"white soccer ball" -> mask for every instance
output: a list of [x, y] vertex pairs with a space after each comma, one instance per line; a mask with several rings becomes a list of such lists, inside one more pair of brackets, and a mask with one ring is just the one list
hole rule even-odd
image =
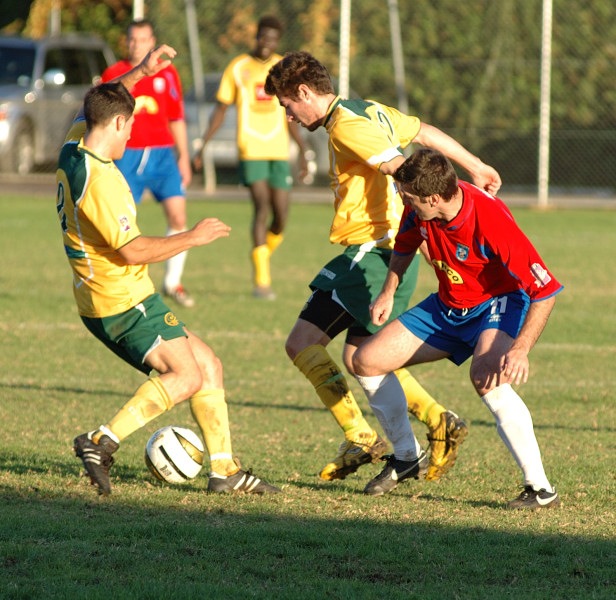
[[192, 431], [186, 428], [175, 426], [166, 426], [154, 433], [147, 443], [145, 453], [145, 462], [149, 470], [157, 479], [170, 483], [183, 483], [195, 477], [200, 472], [203, 463], [204, 447], [200, 438]]

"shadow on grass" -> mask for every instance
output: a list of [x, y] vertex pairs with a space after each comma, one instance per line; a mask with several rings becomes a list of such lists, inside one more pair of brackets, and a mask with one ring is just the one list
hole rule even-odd
[[98, 397], [103, 396], [116, 397], [121, 398], [126, 397], [126, 393], [117, 390], [101, 389], [87, 389], [79, 387], [74, 388], [63, 386], [54, 386], [34, 384], [14, 383], [0, 383], [0, 389], [4, 388], [11, 390], [33, 390], [43, 392], [59, 392], [64, 394], [87, 395], [97, 396]]
[[284, 515], [282, 497], [266, 498], [243, 497], [206, 499], [197, 507], [140, 507], [124, 503], [120, 497], [101, 501], [34, 493], [5, 487], [2, 491], [0, 546], [3, 576], [0, 582], [1, 598], [71, 597], [104, 598], [248, 598], [305, 599], [441, 598], [484, 599], [549, 597], [553, 599], [613, 598], [616, 591], [616, 548], [612, 540], [533, 532], [517, 533], [436, 522], [393, 522], [336, 516]]

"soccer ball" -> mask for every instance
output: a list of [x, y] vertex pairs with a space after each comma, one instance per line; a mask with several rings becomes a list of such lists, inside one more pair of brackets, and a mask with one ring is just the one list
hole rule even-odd
[[204, 449], [201, 439], [191, 430], [176, 426], [166, 426], [154, 433], [147, 443], [145, 453], [145, 462], [149, 470], [157, 479], [170, 483], [182, 483], [195, 477], [202, 469]]

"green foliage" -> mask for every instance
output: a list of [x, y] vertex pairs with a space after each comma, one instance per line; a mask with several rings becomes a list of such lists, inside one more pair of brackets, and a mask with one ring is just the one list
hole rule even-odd
[[[361, 494], [366, 481], [378, 473], [382, 465], [368, 465], [344, 481], [325, 484], [315, 474], [334, 454], [342, 434], [311, 388], [286, 357], [283, 342], [309, 292], [307, 282], [338, 249], [328, 245], [327, 232], [332, 213], [331, 205], [293, 204], [285, 241], [271, 261], [277, 300], [264, 303], [251, 298], [249, 207], [244, 191], [234, 200], [188, 202], [188, 222], [215, 215], [234, 227], [230, 237], [189, 253], [184, 283], [199, 302], [193, 310], [177, 310], [190, 329], [205, 339], [223, 360], [234, 450], [245, 466], [283, 488], [283, 494], [269, 498], [209, 496], [205, 474], [184, 486], [161, 486], [150, 477], [143, 461], [144, 443], [157, 428], [170, 423], [195, 428], [185, 402], [125, 440], [117, 454], [110, 498], [99, 499], [83, 477], [71, 449], [72, 437], [107, 420], [144, 379], [91, 337], [77, 317], [51, 187], [48, 198], [0, 197], [0, 251], [4, 259], [0, 277], [0, 381], [2, 440], [0, 447], [0, 562], [3, 568], [0, 597], [8, 600], [28, 598], [189, 598], [372, 599], [376, 597], [473, 600], [548, 597], [558, 600], [606, 600], [614, 598], [616, 549], [616, 472], [613, 457], [616, 412], [613, 405], [616, 314], [613, 310], [613, 270], [600, 258], [612, 255], [616, 212], [514, 210], [514, 215], [564, 286], [544, 334], [531, 354], [531, 378], [520, 390], [531, 410], [546, 469], [564, 499], [562, 509], [523, 515], [504, 510], [504, 503], [518, 493], [521, 473], [497, 435], [491, 416], [471, 389], [467, 364], [457, 368], [444, 361], [413, 369], [430, 392], [470, 422], [470, 435], [453, 470], [440, 482], [406, 481], [386, 497], [374, 499]], [[161, 208], [151, 201], [139, 206], [139, 222], [146, 236], [165, 233]], [[416, 300], [434, 289], [434, 275], [422, 265]], [[355, 381], [350, 382], [369, 422], [377, 423]], [[151, 266], [154, 282], [161, 282], [163, 265]], [[341, 339], [331, 343], [331, 356], [340, 359]], [[412, 422], [418, 438], [425, 444], [425, 426]]]

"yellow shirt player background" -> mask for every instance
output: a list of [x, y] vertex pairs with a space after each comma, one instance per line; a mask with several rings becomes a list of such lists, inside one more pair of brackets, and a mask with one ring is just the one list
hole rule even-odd
[[284, 109], [280, 105], [277, 98], [265, 94], [264, 85], [269, 69], [283, 57], [275, 53], [265, 60], [258, 59], [248, 54], [242, 54], [230, 62], [223, 74], [216, 99], [223, 104], [236, 104], [238, 116], [237, 131], [237, 141], [240, 160], [289, 160], [289, 138]]
[[335, 215], [330, 232], [330, 242], [347, 246], [374, 242], [378, 247], [392, 248], [395, 235], [399, 226], [403, 205], [394, 185], [393, 178], [383, 175], [378, 169], [381, 164], [392, 159], [416, 137], [421, 125], [420, 120], [416, 117], [403, 114], [392, 108], [373, 101], [361, 100], [343, 100], [338, 97], [332, 104], [323, 124], [329, 135], [331, 187], [335, 196]]
[[[79, 313], [83, 317], [100, 318], [125, 312], [155, 292], [154, 285], [148, 274], [148, 265], [126, 265], [115, 251], [142, 234], [136, 223], [136, 211], [134, 199], [124, 178], [113, 162], [98, 156], [83, 145], [83, 138], [86, 128], [85, 120], [77, 120], [70, 130], [60, 154], [56, 176], [58, 183], [57, 209], [62, 228], [64, 248], [73, 272], [73, 289]], [[105, 204], [96, 202], [96, 197], [105, 197]]]

